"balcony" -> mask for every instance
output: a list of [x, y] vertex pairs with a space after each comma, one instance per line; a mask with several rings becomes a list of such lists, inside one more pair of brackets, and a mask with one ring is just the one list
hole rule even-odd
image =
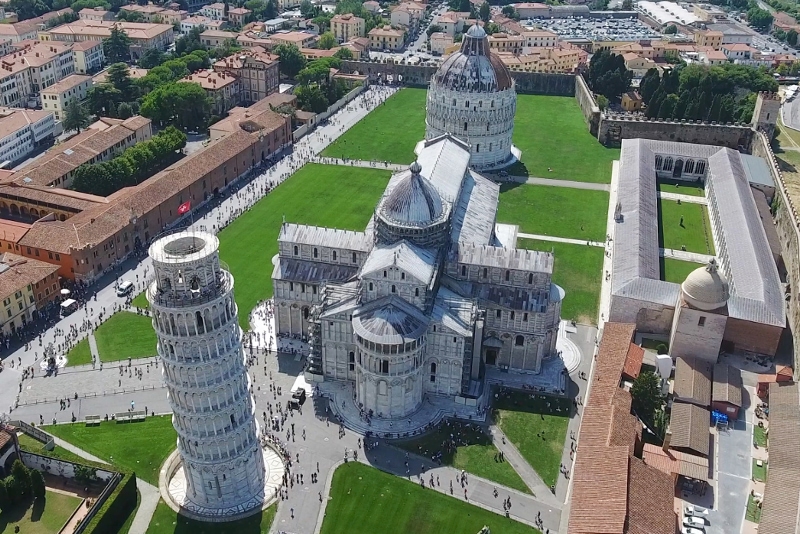
[[233, 286], [233, 280], [231, 275], [226, 271], [220, 271], [217, 275], [215, 282], [209, 285], [201, 287], [196, 290], [186, 290], [180, 291], [159, 289], [155, 284], [150, 286], [148, 290], [148, 298], [153, 304], [169, 308], [194, 307], [216, 300], [232, 290]]

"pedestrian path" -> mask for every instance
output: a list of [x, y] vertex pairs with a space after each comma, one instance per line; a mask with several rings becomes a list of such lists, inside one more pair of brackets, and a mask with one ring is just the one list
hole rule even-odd
[[60, 438], [53, 436], [56, 445], [65, 449], [71, 452], [76, 455], [84, 458], [91, 461], [104, 464], [108, 464], [108, 462], [85, 451], [65, 441]]
[[88, 341], [90, 350], [92, 357], [93, 362], [100, 362], [100, 358], [96, 340], [95, 336], [93, 331], [90, 331], [88, 335]]
[[607, 184], [593, 183], [568, 180], [553, 179], [538, 177], [523, 177], [511, 176], [511, 181], [523, 181], [528, 184], [570, 188], [578, 189], [602, 191], [609, 191], [611, 187]]
[[523, 233], [520, 232], [516, 235], [521, 238], [541, 240], [544, 241], [556, 242], [579, 245], [599, 247], [603, 247], [606, 245], [601, 242], [575, 239], [544, 235]]
[[707, 205], [707, 199], [703, 196], [698, 196], [679, 194], [667, 192], [658, 192], [658, 197], [665, 200], [677, 201], [696, 204]]
[[408, 165], [397, 164], [385, 162], [343, 159], [326, 157], [316, 157], [309, 160], [313, 163], [334, 165], [362, 167], [369, 168], [386, 169], [397, 172], [408, 169]]
[[127, 534], [146, 534], [148, 528], [160, 499], [160, 492], [156, 487], [138, 478], [135, 483], [140, 494], [140, 503], [133, 520], [130, 528]]
[[661, 257], [674, 259], [702, 264], [707, 264], [715, 256], [711, 255], [698, 253], [672, 249], [668, 249], [660, 248], [659, 251]]
[[562, 504], [551, 491], [538, 474], [522, 456], [518, 450], [497, 425], [492, 424], [489, 429], [493, 438], [493, 442], [497, 449], [503, 453], [505, 459], [514, 469], [536, 498], [542, 502], [559, 508]]

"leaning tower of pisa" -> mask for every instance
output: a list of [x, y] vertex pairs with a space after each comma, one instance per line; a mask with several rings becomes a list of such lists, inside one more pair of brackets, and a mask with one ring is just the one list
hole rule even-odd
[[155, 278], [147, 291], [158, 341], [158, 351], [173, 413], [173, 424], [178, 434], [177, 447], [183, 473], [170, 482], [170, 494], [175, 495], [174, 480], [178, 479], [178, 505], [200, 516], [223, 518], [241, 514], [260, 506], [265, 500], [265, 465], [258, 438], [258, 431], [241, 342], [241, 335], [233, 293], [233, 277], [219, 260], [217, 237], [207, 233], [184, 231], [159, 238], [150, 248]]

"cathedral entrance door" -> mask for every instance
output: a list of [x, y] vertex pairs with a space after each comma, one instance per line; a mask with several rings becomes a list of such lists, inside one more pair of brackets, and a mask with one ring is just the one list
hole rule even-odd
[[498, 353], [497, 349], [486, 349], [486, 355], [485, 353], [486, 359], [486, 365], [496, 365], [498, 354]]

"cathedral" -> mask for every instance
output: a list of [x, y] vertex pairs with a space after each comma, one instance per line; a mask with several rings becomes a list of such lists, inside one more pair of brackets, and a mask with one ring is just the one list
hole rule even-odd
[[[279, 334], [307, 336], [312, 347], [307, 372], [316, 380], [352, 381], [358, 405], [373, 416], [400, 419], [418, 410], [426, 394], [458, 399], [478, 398], [482, 393], [486, 365], [539, 373], [543, 359], [555, 353], [563, 290], [551, 282], [554, 259], [552, 253], [516, 249], [517, 227], [495, 223], [500, 186], [476, 172], [474, 138], [464, 140], [451, 131], [423, 140], [417, 147], [417, 160], [406, 170], [393, 174], [364, 232], [283, 223], [279, 235], [279, 253], [274, 259], [273, 279], [276, 329]], [[492, 109], [492, 90], [501, 93], [514, 86], [502, 63], [491, 62], [496, 77], [505, 76], [511, 84], [487, 82], [492, 75], [481, 69], [481, 107]], [[474, 26], [465, 36], [461, 55], [488, 53], [488, 49], [470, 41], [487, 41], [484, 31]], [[450, 78], [454, 92], [463, 91], [456, 98], [465, 101], [476, 86]], [[491, 161], [507, 160], [492, 144]], [[467, 131], [477, 131], [478, 124], [467, 124]], [[460, 75], [470, 77], [471, 69], [463, 68]], [[510, 132], [503, 151], [510, 147]], [[477, 113], [473, 120], [486, 120]]]

